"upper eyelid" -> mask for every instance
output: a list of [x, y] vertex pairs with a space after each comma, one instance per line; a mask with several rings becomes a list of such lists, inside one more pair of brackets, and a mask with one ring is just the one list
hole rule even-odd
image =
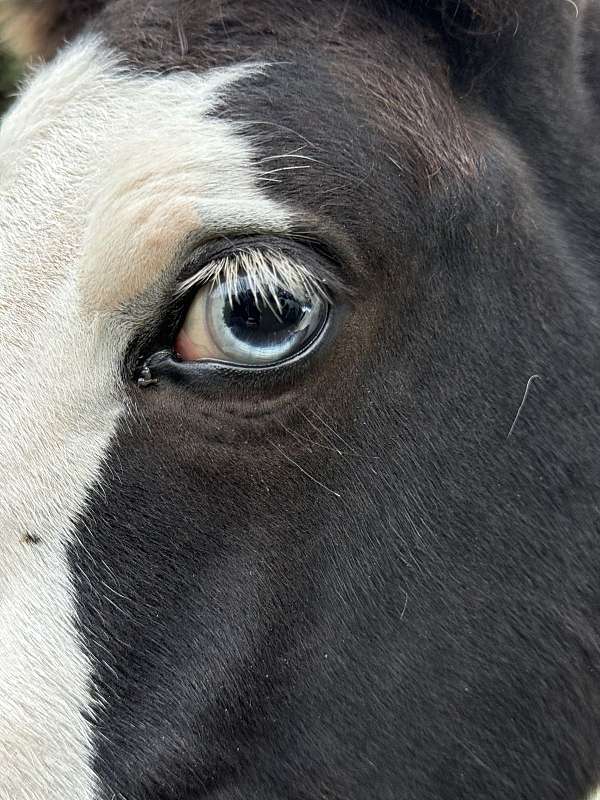
[[175, 292], [176, 298], [185, 295], [190, 289], [224, 280], [229, 295], [234, 294], [237, 278], [243, 273], [248, 279], [253, 293], [257, 296], [275, 295], [278, 289], [308, 297], [317, 294], [329, 299], [329, 294], [325, 282], [296, 260], [288, 258], [285, 254], [270, 251], [263, 248], [249, 248], [236, 251], [211, 261], [177, 286]]
[[[262, 291], [276, 286], [291, 292], [308, 289], [331, 301], [333, 295], [350, 299], [354, 290], [339, 278], [336, 262], [330, 257], [319, 253], [308, 245], [297, 242], [256, 236], [244, 237], [240, 240], [225, 238], [202, 245], [187, 259], [173, 290], [173, 296], [176, 300], [188, 294], [191, 289], [200, 287], [220, 278], [229, 265], [232, 270], [242, 271], [255, 281], [257, 288]], [[275, 281], [265, 280], [268, 276], [280, 278]], [[253, 257], [258, 264], [255, 268]], [[265, 261], [268, 268], [265, 272]]]

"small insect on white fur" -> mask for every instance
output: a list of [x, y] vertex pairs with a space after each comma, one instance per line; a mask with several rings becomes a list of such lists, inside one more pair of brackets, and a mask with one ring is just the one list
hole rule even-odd
[[93, 770], [90, 687], [93, 665], [78, 640], [75, 591], [67, 552], [90, 491], [101, 480], [102, 466], [126, 404], [120, 373], [125, 347], [136, 328], [122, 316], [127, 303], [169, 272], [189, 235], [205, 237], [256, 229], [286, 233], [291, 226], [291, 213], [261, 193], [256, 153], [241, 127], [209, 113], [232, 84], [261, 70], [249, 65], [209, 71], [204, 75], [142, 75], [129, 73], [98, 38], [84, 38], [65, 50], [51, 65], [40, 68], [1, 125], [0, 142], [0, 472], [0, 800], [92, 800], [99, 795]]

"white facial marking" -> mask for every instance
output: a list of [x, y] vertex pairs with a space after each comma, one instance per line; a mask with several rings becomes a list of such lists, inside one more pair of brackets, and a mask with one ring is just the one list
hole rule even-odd
[[179, 251], [183, 237], [192, 232], [207, 235], [256, 229], [287, 230], [291, 216], [259, 192], [251, 147], [232, 123], [207, 116], [229, 84], [250, 73], [249, 67], [214, 70], [203, 76], [185, 75], [148, 76], [127, 74], [97, 39], [85, 39], [68, 49], [51, 65], [40, 70], [0, 128], [0, 800], [91, 800], [95, 795], [90, 729], [80, 712], [90, 709], [90, 661], [78, 641], [73, 585], [66, 553], [91, 487], [98, 481], [102, 463], [125, 404], [118, 371], [130, 329], [116, 322], [115, 309], [160, 277]]

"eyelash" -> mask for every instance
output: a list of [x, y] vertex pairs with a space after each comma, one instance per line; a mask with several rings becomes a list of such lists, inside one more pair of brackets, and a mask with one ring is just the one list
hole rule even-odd
[[327, 302], [331, 303], [331, 297], [324, 280], [318, 278], [307, 268], [297, 260], [282, 252], [264, 247], [259, 248], [238, 250], [213, 259], [194, 274], [179, 283], [174, 294], [175, 301], [195, 293], [212, 281], [213, 285], [225, 280], [230, 306], [237, 297], [237, 280], [243, 274], [248, 280], [253, 294], [256, 300], [261, 299], [267, 303], [272, 300], [279, 305], [278, 291], [282, 290], [302, 299], [317, 295]]

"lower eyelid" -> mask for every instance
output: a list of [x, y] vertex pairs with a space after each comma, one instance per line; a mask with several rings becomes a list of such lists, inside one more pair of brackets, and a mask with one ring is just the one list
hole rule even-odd
[[191, 392], [200, 399], [207, 401], [217, 397], [220, 402], [232, 403], [237, 413], [248, 410], [247, 399], [251, 396], [260, 396], [259, 413], [266, 413], [265, 403], [286, 402], [302, 380], [309, 379], [314, 369], [326, 359], [332, 358], [333, 347], [350, 312], [350, 306], [342, 301], [328, 305], [327, 316], [322, 327], [302, 349], [275, 363], [269, 364], [253, 364], [235, 363], [212, 356], [189, 360], [179, 357], [172, 345], [164, 345], [139, 358], [132, 368], [133, 378], [142, 389], [148, 386], [165, 390], [176, 387]]

